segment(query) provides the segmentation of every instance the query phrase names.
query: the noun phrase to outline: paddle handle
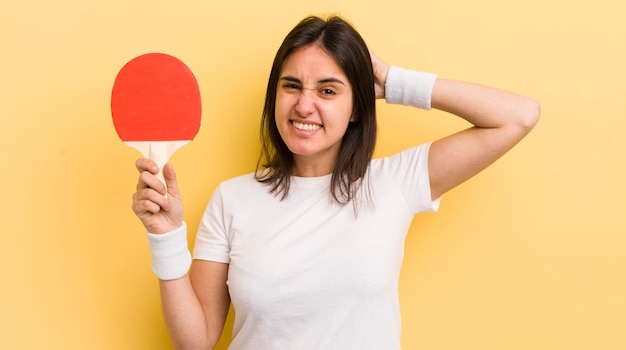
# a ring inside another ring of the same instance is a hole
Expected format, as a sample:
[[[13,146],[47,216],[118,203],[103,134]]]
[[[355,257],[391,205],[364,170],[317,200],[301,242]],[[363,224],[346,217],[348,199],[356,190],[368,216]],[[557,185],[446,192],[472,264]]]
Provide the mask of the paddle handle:
[[[151,142],[149,149],[148,158],[154,161],[158,167],[159,170],[156,176],[166,187],[166,197],[167,195],[167,185],[165,181],[163,173],[163,169],[165,165],[168,161],[171,155],[168,151],[167,142]]]
[[[152,160],[157,164],[159,171],[156,176],[166,187],[166,197],[167,195],[167,185],[164,179],[163,172],[163,168],[173,154],[174,152],[191,141],[126,141],[124,143],[133,148],[137,149],[144,157]]]

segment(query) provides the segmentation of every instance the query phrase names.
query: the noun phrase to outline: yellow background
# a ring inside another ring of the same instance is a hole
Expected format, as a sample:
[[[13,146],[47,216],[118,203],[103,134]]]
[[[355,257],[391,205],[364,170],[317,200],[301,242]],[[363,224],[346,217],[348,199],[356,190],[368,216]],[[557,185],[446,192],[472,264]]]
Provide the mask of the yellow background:
[[[119,141],[110,118],[110,92],[116,73],[129,59],[147,52],[167,52],[185,61],[198,77],[203,99],[203,123],[197,138],[173,156],[186,204],[186,221],[195,229],[212,189],[222,180],[253,170],[257,160],[259,118],[272,57],[287,31],[304,15],[337,12],[351,20],[375,51],[388,63],[509,89],[538,99],[543,107],[542,119],[534,131],[514,150],[483,173],[446,195],[439,213],[418,216],[408,237],[400,287],[403,321],[402,341],[405,349],[626,349],[626,136],[626,43],[626,2],[619,0],[580,1],[402,0],[367,2],[359,0],[281,1],[45,1],[3,1],[0,10],[0,225],[0,349],[170,349],[160,309],[157,280],[150,271],[150,259],[144,230],[129,208],[137,176],[133,163],[139,154]],[[459,130],[467,124],[443,113],[380,104],[379,157]],[[224,340],[233,327],[230,315]]]

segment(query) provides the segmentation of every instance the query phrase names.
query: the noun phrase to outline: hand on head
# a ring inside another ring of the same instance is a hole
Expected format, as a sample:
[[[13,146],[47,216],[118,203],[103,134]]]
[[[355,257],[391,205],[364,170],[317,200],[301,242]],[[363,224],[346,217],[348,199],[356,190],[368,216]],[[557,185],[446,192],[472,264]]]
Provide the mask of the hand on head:
[[[385,98],[385,85],[389,67],[386,63],[381,60],[370,48],[368,48],[371,57],[374,74],[375,82],[375,94],[377,99]]]
[[[147,230],[152,233],[166,233],[181,226],[183,221],[183,207],[173,167],[169,162],[163,167],[163,173],[167,187],[155,176],[160,170],[154,161],[143,158],[136,161],[136,166],[140,174],[137,185],[137,189],[133,196],[132,208]]]

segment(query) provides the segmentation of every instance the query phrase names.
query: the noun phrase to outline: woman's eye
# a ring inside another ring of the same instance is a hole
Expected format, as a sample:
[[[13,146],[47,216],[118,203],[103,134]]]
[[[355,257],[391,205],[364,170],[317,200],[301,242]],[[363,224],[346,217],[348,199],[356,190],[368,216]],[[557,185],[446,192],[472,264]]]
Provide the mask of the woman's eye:
[[[336,94],[334,90],[327,88],[328,89],[322,89],[321,92],[323,95],[334,95]]]
[[[300,88],[297,84],[287,83],[289,84],[285,84],[284,87],[285,88],[289,90],[299,90]]]

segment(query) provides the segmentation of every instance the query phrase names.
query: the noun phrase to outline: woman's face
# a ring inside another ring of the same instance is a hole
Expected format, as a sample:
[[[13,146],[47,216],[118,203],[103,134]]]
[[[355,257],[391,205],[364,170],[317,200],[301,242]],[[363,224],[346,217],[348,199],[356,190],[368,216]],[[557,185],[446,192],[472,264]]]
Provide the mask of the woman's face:
[[[317,45],[313,44],[295,51],[284,61],[277,88],[275,117],[278,130],[283,140],[294,156],[295,165],[293,176],[321,176],[332,172],[341,146],[341,142],[352,116],[352,87],[343,71],[325,51]]]

